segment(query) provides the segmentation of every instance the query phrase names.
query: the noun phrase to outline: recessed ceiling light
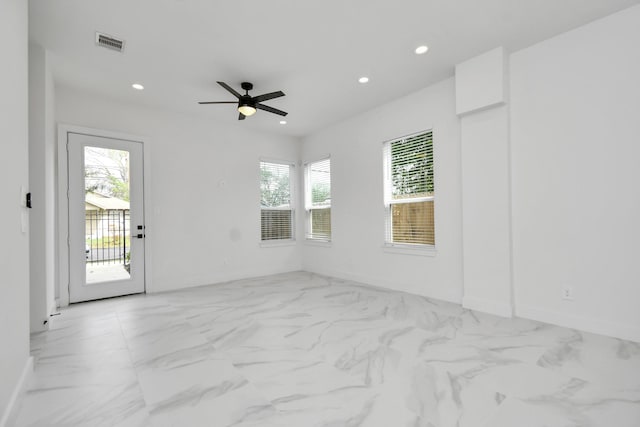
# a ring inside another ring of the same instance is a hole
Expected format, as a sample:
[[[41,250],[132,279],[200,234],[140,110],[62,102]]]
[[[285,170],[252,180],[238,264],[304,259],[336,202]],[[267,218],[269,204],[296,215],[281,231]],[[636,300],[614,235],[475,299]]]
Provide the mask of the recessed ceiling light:
[[[132,87],[137,90],[143,90],[144,88],[144,86],[143,85],[138,83],[134,83],[133,85],[132,83]]]
[[[360,77],[358,81],[363,84],[369,82],[369,78],[365,76],[361,77]]]
[[[428,46],[424,45],[420,46],[415,49],[415,53],[419,55],[422,54],[426,53],[428,50]]]
[[[288,124],[287,123],[287,121],[283,120],[282,119],[279,123],[282,125]]]

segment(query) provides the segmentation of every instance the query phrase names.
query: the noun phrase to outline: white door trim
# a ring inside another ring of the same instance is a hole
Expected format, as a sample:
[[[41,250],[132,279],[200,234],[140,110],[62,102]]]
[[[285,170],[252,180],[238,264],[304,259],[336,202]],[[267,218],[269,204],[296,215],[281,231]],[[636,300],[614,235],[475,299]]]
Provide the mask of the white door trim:
[[[58,218],[57,222],[58,262],[58,279],[57,300],[59,306],[64,307],[69,305],[69,284],[70,276],[69,253],[69,227],[68,220],[69,216],[67,195],[69,182],[68,175],[67,138],[68,133],[76,133],[108,138],[128,140],[143,143],[143,149],[144,211],[145,237],[145,288],[147,293],[153,293],[152,270],[153,224],[150,212],[152,208],[151,179],[150,172],[151,168],[150,145],[148,138],[129,134],[66,124],[58,124],[57,152],[58,162],[57,176],[58,182],[57,188]]]

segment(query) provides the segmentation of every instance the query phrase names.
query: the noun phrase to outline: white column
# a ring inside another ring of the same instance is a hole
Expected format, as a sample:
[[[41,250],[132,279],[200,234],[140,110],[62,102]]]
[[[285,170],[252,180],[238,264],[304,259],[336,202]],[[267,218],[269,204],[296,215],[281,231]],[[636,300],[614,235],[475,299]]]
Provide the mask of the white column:
[[[503,48],[498,48],[456,65],[456,111],[461,120],[462,200],[462,207],[464,290],[463,307],[508,317],[513,315],[511,241],[510,156],[509,139],[508,70],[507,65],[508,57]]]
[[[29,44],[29,188],[32,195],[32,208],[29,213],[30,245],[30,331],[35,332],[47,329],[49,316],[55,308],[55,181],[55,131],[53,99],[53,80],[48,64],[46,51],[39,45]]]

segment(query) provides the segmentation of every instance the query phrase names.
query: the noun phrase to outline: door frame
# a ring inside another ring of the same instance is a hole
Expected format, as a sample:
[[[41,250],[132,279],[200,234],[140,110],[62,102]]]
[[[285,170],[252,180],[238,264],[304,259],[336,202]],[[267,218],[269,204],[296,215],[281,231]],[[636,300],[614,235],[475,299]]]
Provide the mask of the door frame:
[[[67,142],[69,133],[85,134],[92,136],[133,141],[141,143],[143,148],[143,199],[144,207],[143,212],[145,228],[145,250],[144,263],[145,293],[153,293],[151,268],[153,240],[153,229],[152,216],[150,212],[152,204],[150,171],[151,167],[150,144],[148,138],[136,135],[66,124],[58,124],[57,150],[58,162],[57,176],[58,180],[57,185],[57,211],[58,217],[57,221],[58,273],[58,283],[56,299],[58,307],[65,307],[69,305],[70,295],[69,290],[70,276],[69,219],[69,209],[68,190],[69,186]]]

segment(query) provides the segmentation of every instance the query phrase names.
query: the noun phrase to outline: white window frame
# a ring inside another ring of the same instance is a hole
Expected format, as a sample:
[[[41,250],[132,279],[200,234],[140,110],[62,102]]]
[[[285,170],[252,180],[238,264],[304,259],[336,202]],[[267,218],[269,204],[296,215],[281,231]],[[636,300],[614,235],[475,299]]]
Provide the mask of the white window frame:
[[[308,161],[304,163],[304,184],[305,206],[305,238],[307,242],[330,243],[332,239],[331,231],[327,238],[317,237],[312,235],[311,225],[312,217],[311,210],[327,209],[331,209],[333,205],[317,207],[312,205],[312,196],[311,181],[309,171],[311,165],[325,161],[331,162],[331,156],[325,156],[314,161]],[[329,181],[331,187],[331,173],[330,171]],[[331,222],[331,215],[330,220]]]
[[[259,237],[260,246],[264,247],[283,246],[295,244],[296,240],[296,193],[295,189],[296,175],[296,166],[295,162],[286,160],[269,158],[260,158],[258,165],[258,187],[260,191],[260,201],[262,198],[261,177],[262,163],[289,166],[289,208],[283,208],[263,207],[259,200],[260,217],[259,218],[260,223],[259,228],[260,232]],[[274,210],[291,211],[291,223],[290,238],[272,239],[262,240],[262,211],[267,210],[272,211]]]
[[[432,256],[436,254],[436,244],[414,243],[405,243],[393,242],[391,236],[393,232],[392,215],[392,206],[398,204],[427,202],[432,201],[435,205],[435,184],[434,187],[434,194],[430,196],[416,197],[398,200],[394,200],[392,196],[392,178],[391,161],[390,157],[391,153],[391,145],[395,142],[414,137],[414,136],[431,133],[432,143],[432,154],[435,162],[435,154],[434,133],[433,128],[389,140],[383,142],[383,169],[385,222],[384,239],[383,249],[387,252],[405,254],[415,254]],[[434,166],[434,182],[435,180],[435,164]],[[434,221],[434,237],[436,225]]]

